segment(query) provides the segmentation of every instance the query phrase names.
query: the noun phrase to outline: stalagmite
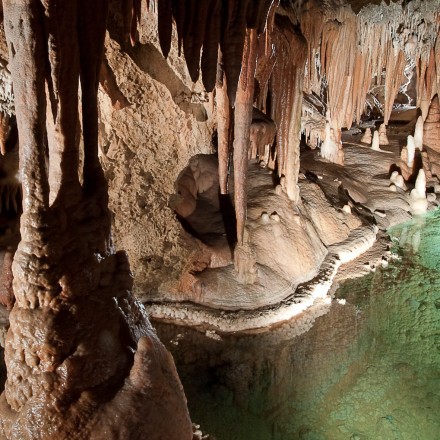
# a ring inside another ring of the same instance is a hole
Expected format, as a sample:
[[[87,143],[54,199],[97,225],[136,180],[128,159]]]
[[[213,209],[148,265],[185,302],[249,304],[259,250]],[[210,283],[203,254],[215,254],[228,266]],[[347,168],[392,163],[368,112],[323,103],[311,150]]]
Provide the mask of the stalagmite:
[[[367,144],[371,144],[372,140],[372,136],[371,129],[370,127],[367,127],[361,139],[361,142]]]
[[[378,131],[379,133],[379,144],[382,145],[389,145],[389,141],[388,138],[385,124],[381,124]]]
[[[338,164],[343,165],[343,152],[342,147],[338,141],[336,143],[333,129],[331,128],[331,124],[329,120],[327,120],[325,128],[325,135],[323,143],[321,145],[321,156],[331,162]]]
[[[423,169],[420,169],[418,173],[415,185],[415,189],[414,189],[417,193],[419,195],[422,197],[426,197],[426,178],[425,173]]]
[[[423,149],[423,126],[424,128],[423,120],[422,116],[419,116],[416,123],[414,134],[414,140],[415,148],[419,149],[421,152]]]
[[[375,151],[381,151],[380,146],[380,141],[379,134],[377,130],[375,130],[373,134],[371,149]]]
[[[410,205],[412,213],[417,215],[422,214],[427,210],[428,206],[428,202],[426,196],[426,179],[424,170],[420,169],[417,176],[415,187],[411,192],[410,197]]]
[[[326,159],[332,162],[337,162],[338,148],[334,140],[334,136],[332,136],[332,130],[329,121],[326,121],[325,128],[325,135],[323,143],[321,145],[321,156]]]
[[[408,167],[412,167],[414,161],[416,146],[415,148],[415,143],[414,138],[412,135],[408,135],[407,139],[406,152],[406,162]]]
[[[0,437],[8,440],[45,439],[102,439],[139,438],[187,440],[192,439],[192,429],[183,393],[171,356],[160,343],[148,320],[145,308],[131,295],[132,281],[126,253],[114,251],[110,233],[111,218],[107,203],[108,198],[106,183],[98,158],[97,93],[105,33],[107,0],[67,2],[60,8],[56,1],[22,0],[5,0],[3,4],[6,36],[10,54],[20,146],[20,168],[23,186],[23,213],[21,217],[21,241],[15,254],[13,265],[15,304],[10,314],[10,327],[6,338],[5,357],[8,374],[4,392],[0,398]],[[82,122],[84,146],[83,185],[79,180],[79,152],[77,138],[79,77],[82,91]]]
[[[274,141],[276,133],[276,126],[273,121],[262,112],[254,107],[250,135],[250,142],[249,159],[259,159],[263,167],[267,166],[269,158],[269,150]]]
[[[390,183],[395,185],[395,187],[399,188],[405,191],[406,191],[407,188],[402,175],[400,175],[398,171],[393,171],[393,172],[390,177]]]

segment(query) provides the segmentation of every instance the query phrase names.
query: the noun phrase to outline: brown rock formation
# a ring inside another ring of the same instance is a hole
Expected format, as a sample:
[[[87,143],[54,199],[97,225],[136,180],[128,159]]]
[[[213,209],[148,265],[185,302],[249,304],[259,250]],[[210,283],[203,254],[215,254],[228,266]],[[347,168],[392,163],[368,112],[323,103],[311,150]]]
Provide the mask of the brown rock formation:
[[[263,167],[268,166],[270,151],[276,135],[276,124],[268,116],[256,108],[254,108],[253,113],[250,136],[250,148],[249,159],[258,159]]]
[[[427,117],[424,123],[423,136],[424,144],[431,149],[437,151],[435,152],[440,153],[440,107],[438,95],[436,95],[432,100]]]
[[[438,96],[437,94],[432,100],[427,117],[424,123],[423,136],[424,145],[426,146],[426,155],[427,153],[429,171],[438,177],[440,176],[440,106]]]
[[[234,166],[234,198],[237,221],[237,235],[238,245],[242,245],[243,243],[247,204],[246,191],[246,186],[248,162],[248,156],[250,144],[250,136],[252,119],[254,95],[254,79],[257,56],[257,35],[256,30],[248,30],[245,42],[245,49],[243,55],[243,65],[238,85],[235,103],[234,124],[234,152],[233,156]]]
[[[157,0],[160,46],[165,57],[168,56],[171,46],[173,20],[175,21],[178,36],[179,50],[182,46],[189,73],[193,81],[197,81],[201,69],[203,82],[207,91],[212,91],[215,85],[217,72],[218,46],[222,48],[224,70],[228,81],[228,93],[230,101],[234,103],[241,67],[242,56],[245,42],[246,28],[257,29],[260,33],[264,29],[269,9],[274,0],[235,0],[231,1],[217,0],[208,0],[199,4],[193,1],[187,2],[175,0]],[[131,14],[131,29],[130,33],[132,41],[135,34],[135,28],[140,15],[140,0],[135,0],[132,9],[127,11]]]
[[[232,115],[233,113],[229,101],[227,90],[226,78],[220,64],[218,66],[216,90],[217,118],[218,146],[219,174],[220,190],[221,194],[227,194],[228,180],[228,170],[230,154],[230,149],[232,130]]]
[[[284,189],[291,200],[298,202],[299,196],[297,185],[299,166],[299,150],[301,113],[303,82],[303,73],[307,55],[305,38],[295,30],[291,22],[285,17],[276,16],[273,39],[277,58],[271,80],[272,112],[271,116],[277,125],[276,150],[278,165],[278,173],[280,177],[284,176]]]
[[[106,185],[97,155],[97,92],[105,32],[107,1],[71,1],[60,6],[54,1],[24,0],[3,2],[6,32],[10,53],[20,143],[20,163],[24,194],[21,224],[21,240],[13,263],[15,303],[10,315],[10,329],[6,338],[5,356],[8,374],[5,390],[0,399],[0,437],[8,439],[128,439],[143,438],[192,439],[192,431],[185,400],[171,357],[160,343],[149,323],[144,308],[131,296],[132,281],[125,252],[115,253],[112,247]],[[78,82],[80,78],[82,94],[82,123],[84,146],[84,165],[81,170],[82,183],[79,178],[79,150],[76,136],[78,120]]]
[[[11,248],[6,248],[0,252],[0,303],[4,306],[9,310],[11,309],[15,301],[12,284],[13,279],[12,270],[12,264],[14,256],[15,251]]]

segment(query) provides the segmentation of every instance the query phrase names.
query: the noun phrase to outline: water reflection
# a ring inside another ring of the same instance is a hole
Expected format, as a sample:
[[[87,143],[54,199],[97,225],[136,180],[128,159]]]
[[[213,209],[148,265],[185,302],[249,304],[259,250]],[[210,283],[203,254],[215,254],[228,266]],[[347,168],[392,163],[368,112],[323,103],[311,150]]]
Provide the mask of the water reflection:
[[[254,335],[221,337],[166,325],[158,325],[158,332],[173,353],[188,397],[192,418],[218,440],[369,439],[374,440],[409,439],[433,440],[440,438],[440,311],[440,215],[436,213],[390,230],[400,259],[391,263],[387,269],[347,283],[338,292],[338,297],[347,299],[345,305],[334,302],[328,314],[317,319],[310,331],[296,338],[290,337],[291,328],[285,325],[274,331]]]

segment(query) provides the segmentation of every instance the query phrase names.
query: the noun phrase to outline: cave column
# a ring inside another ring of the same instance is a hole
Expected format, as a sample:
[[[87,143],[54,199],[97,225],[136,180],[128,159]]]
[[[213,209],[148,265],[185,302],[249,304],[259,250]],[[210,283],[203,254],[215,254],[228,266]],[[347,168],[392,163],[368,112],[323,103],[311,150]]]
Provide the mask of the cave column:
[[[292,99],[292,104],[293,106],[290,115],[290,119],[288,137],[288,146],[286,154],[285,181],[285,185],[284,189],[289,199],[296,203],[300,202],[299,187],[297,186],[300,164],[300,150],[301,128],[301,111],[303,98],[304,68],[303,66],[295,68],[295,74],[293,90],[294,95]]]
[[[13,261],[15,304],[10,314],[10,326],[5,342],[5,360],[8,374],[4,392],[0,397],[0,438],[10,440],[86,439],[93,440],[147,437],[153,439],[188,440],[192,439],[192,429],[183,392],[171,357],[157,338],[150,324],[145,310],[131,294],[133,280],[125,252],[115,252],[111,243],[111,223],[106,182],[98,159],[98,127],[97,90],[106,26],[107,0],[5,0],[3,4],[6,36],[10,52],[20,146],[20,169],[23,187],[23,214],[21,218],[21,240]],[[78,94],[79,76],[81,80],[84,150],[83,187],[79,181],[78,117]]]

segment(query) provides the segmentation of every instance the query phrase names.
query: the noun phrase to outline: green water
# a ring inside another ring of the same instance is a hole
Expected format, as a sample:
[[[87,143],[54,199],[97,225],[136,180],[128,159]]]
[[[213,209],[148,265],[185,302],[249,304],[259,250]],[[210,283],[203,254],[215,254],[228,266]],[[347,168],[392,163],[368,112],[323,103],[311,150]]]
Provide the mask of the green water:
[[[440,212],[427,217],[392,229],[389,233],[395,238],[394,252],[401,258],[389,264],[387,269],[377,271],[364,278],[347,282],[337,293],[337,297],[346,299],[345,305],[334,302],[329,312],[316,320],[311,330],[296,338],[289,337],[289,326],[257,335],[219,338],[161,324],[157,329],[173,353],[186,391],[193,420],[218,440],[286,440],[295,439],[318,440],[395,440],[440,440]]]

